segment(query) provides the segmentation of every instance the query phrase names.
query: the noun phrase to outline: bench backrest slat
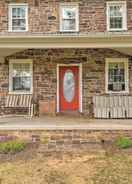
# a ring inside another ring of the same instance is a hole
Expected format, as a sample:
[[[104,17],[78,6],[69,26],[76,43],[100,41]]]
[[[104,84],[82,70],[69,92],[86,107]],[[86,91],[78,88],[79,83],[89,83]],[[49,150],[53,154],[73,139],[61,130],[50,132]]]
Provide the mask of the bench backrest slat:
[[[32,99],[32,95],[26,95],[28,94],[24,95],[26,94],[20,95],[22,94],[18,95],[11,94],[7,96],[6,100],[5,107],[31,107]]]
[[[93,101],[94,117],[97,118],[132,118],[132,113],[130,111],[132,110],[130,110],[132,106],[132,96],[122,95],[112,95],[110,96],[98,95],[93,97]],[[107,98],[107,103],[104,103],[106,98]]]
[[[20,97],[20,99],[19,103],[20,107],[30,107],[31,105],[32,99],[32,95],[24,95]]]

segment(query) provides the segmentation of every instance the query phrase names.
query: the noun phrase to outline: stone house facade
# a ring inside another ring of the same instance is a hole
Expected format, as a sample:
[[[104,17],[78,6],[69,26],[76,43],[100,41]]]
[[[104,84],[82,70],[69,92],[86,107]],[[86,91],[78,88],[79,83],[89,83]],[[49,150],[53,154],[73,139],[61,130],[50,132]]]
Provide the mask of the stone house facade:
[[[107,118],[111,117],[110,111],[106,105],[106,101],[105,97],[113,97],[117,103],[110,107],[120,110],[113,118],[120,118],[119,114],[124,113],[124,117],[132,118],[130,113],[126,113],[131,110],[131,105],[124,108],[124,104],[126,103],[126,98],[132,95],[132,44],[132,4],[131,0],[107,0],[77,0],[79,1],[63,0],[1,0],[0,3],[0,88],[1,104],[5,100],[3,96],[23,94],[32,94],[38,105],[40,114],[73,113],[80,113],[89,117]],[[94,101],[94,96],[100,96],[105,98],[101,101]],[[96,112],[96,107],[98,102],[98,110],[100,113]],[[131,101],[129,97],[127,101]],[[110,99],[107,100],[111,103]]]

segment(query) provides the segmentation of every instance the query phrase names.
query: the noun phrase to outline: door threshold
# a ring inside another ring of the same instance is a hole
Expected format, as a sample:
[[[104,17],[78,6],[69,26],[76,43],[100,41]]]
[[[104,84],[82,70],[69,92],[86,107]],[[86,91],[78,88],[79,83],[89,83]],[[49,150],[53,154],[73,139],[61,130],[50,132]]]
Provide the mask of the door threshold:
[[[77,111],[65,111],[57,113],[58,116],[63,116],[76,117],[82,117],[82,113],[81,113]]]

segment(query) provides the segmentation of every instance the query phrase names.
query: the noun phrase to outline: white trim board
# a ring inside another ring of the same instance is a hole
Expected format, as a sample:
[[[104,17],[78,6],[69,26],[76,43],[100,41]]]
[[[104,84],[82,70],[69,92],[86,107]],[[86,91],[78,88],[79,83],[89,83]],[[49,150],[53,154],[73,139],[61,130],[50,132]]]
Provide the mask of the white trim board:
[[[79,68],[79,86],[80,84],[79,91],[80,89],[79,94],[80,94],[79,97],[79,111],[81,114],[83,110],[82,107],[82,64],[81,63],[79,64],[57,64],[57,113],[61,112],[60,111],[60,99],[59,101],[60,97],[59,94],[60,96],[59,89],[59,70],[60,66],[68,66],[66,67],[71,66],[78,66]]]
[[[0,48],[3,49],[19,49],[40,48],[40,49],[44,48],[48,49],[49,48],[75,48],[97,48],[95,49],[99,48],[120,49],[131,49],[132,47],[132,35],[130,34],[124,33],[126,34],[114,33],[105,34],[107,35],[103,34],[99,35],[100,34],[95,35],[95,34],[84,36],[79,35],[73,36],[68,35],[58,36],[60,35],[48,36],[32,36],[16,35],[0,36]]]

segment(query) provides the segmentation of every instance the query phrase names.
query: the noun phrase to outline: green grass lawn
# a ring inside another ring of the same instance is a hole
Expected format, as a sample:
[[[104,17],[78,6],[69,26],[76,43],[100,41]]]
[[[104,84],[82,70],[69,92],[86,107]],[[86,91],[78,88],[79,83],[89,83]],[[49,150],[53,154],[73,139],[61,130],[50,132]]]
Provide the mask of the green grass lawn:
[[[19,159],[12,161],[8,161],[1,163],[0,168],[0,184],[132,184],[132,156],[125,154],[113,156],[98,155],[90,154],[76,154],[70,155],[70,154],[46,156],[42,154],[37,154],[34,158],[28,159],[30,160]]]

